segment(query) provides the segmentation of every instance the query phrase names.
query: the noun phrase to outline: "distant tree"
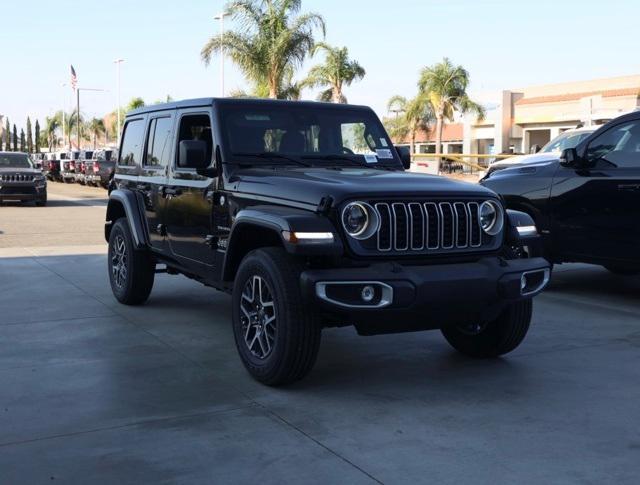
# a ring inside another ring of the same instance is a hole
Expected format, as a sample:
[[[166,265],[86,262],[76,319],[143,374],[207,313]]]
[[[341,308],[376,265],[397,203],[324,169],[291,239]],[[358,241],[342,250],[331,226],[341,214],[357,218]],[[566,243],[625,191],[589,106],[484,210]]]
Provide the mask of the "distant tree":
[[[427,97],[423,94],[420,94],[414,98],[408,100],[401,96],[395,96],[390,99],[387,106],[388,111],[398,114],[395,118],[387,119],[387,125],[389,132],[393,139],[397,142],[401,141],[408,136],[410,136],[410,150],[411,154],[415,154],[415,143],[418,130],[427,130],[434,117],[433,110]]]
[[[145,105],[145,101],[140,97],[135,97],[131,99],[126,108],[126,112],[140,108],[144,107]]]
[[[349,86],[355,81],[359,81],[364,77],[366,73],[364,69],[357,61],[349,59],[349,56],[347,47],[340,48],[331,46],[325,43],[318,43],[314,48],[312,52],[313,56],[320,50],[325,53],[325,58],[324,63],[316,66],[311,69],[307,78],[303,84],[310,87],[318,87],[326,89],[320,93],[319,100],[328,102],[339,103],[347,103],[347,99],[343,92],[344,86]]]
[[[58,146],[58,141],[56,133],[60,125],[56,115],[52,117],[46,117],[46,126],[45,130],[46,138],[49,150],[52,151],[54,147]]]
[[[88,129],[93,138],[93,145],[94,151],[97,147],[97,141],[99,136],[105,133],[105,125],[103,119],[93,118],[88,125]]]
[[[469,73],[462,66],[453,64],[448,58],[444,58],[441,62],[423,69],[418,84],[420,92],[428,98],[432,106],[436,121],[436,154],[440,154],[442,146],[442,135],[445,120],[453,121],[455,111],[463,114],[473,112],[480,119],[484,118],[485,112],[482,106],[472,101],[467,92],[470,81]]]
[[[7,151],[11,151],[11,135],[9,119],[7,117],[6,121],[4,133],[5,139],[5,150]]]
[[[16,152],[18,151],[18,138],[16,125],[14,123],[13,128],[13,151]]]
[[[20,143],[20,150],[21,152],[25,152],[26,148],[26,139],[24,129],[21,129],[20,134],[20,139],[19,137]]]
[[[302,0],[236,0],[229,3],[226,9],[238,23],[239,28],[211,38],[202,49],[201,56],[204,63],[209,64],[213,55],[224,51],[240,69],[248,80],[256,86],[264,87],[268,97],[274,99],[283,97],[284,83],[288,70],[294,71],[301,66],[315,44],[315,34],[318,29],[325,35],[325,21],[319,14],[311,13],[300,14]]]
[[[36,120],[35,127],[35,152],[38,153],[40,152],[40,127],[39,122],[40,121]]]
[[[29,153],[33,153],[33,139],[32,126],[31,121],[29,116],[27,119],[26,127],[27,125],[27,137],[26,141],[27,149]]]

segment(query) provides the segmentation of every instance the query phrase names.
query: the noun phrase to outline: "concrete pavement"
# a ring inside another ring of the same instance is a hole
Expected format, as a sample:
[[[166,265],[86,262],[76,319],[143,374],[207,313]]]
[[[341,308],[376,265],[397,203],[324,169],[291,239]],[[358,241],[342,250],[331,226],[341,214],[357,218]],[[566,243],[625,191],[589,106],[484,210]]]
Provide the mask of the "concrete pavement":
[[[637,483],[640,472],[640,277],[616,277],[597,267],[570,265],[556,270],[551,290],[536,300],[532,330],[522,346],[504,359],[478,362],[456,355],[437,332],[359,338],[351,328],[324,331],[318,364],[307,380],[287,389],[270,389],[249,378],[236,354],[230,324],[229,298],[179,276],[158,275],[151,299],[145,307],[120,306],[109,292],[104,245],[101,236],[105,193],[96,189],[95,196],[77,196],[73,188],[51,184],[51,208],[0,206],[0,484],[9,483],[391,483]]]

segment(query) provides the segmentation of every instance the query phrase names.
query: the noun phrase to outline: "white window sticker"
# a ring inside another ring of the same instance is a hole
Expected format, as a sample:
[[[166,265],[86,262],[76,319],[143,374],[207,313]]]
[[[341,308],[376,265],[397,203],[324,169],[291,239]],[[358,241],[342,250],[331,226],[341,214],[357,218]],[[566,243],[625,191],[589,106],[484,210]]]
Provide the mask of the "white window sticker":
[[[381,146],[386,147],[384,148],[388,147],[388,144],[385,138],[380,138],[380,140]]]
[[[377,159],[376,155],[370,155],[366,154],[364,155],[366,163],[370,163],[369,164],[378,162],[378,157]]]
[[[376,149],[377,156],[378,158],[383,159],[393,159],[393,157],[392,153],[390,149],[378,149],[377,151]]]

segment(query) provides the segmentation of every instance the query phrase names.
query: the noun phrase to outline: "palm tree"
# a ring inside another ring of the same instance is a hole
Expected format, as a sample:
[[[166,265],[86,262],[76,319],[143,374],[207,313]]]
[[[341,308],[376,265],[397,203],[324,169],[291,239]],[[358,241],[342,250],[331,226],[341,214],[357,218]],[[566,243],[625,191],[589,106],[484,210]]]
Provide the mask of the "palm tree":
[[[88,130],[93,137],[93,145],[94,151],[97,147],[97,141],[98,137],[106,132],[104,121],[102,119],[94,118],[88,123]]]
[[[424,68],[421,73],[418,85],[421,92],[427,96],[433,108],[436,120],[436,153],[440,155],[442,146],[442,136],[444,121],[453,121],[454,112],[457,111],[463,114],[471,112],[475,113],[479,119],[483,118],[485,113],[483,107],[471,100],[467,92],[470,79],[469,73],[462,66],[453,64],[447,57],[443,61],[432,66]]]
[[[324,101],[330,101],[336,103],[347,103],[347,99],[343,93],[343,86],[349,86],[355,81],[359,81],[365,76],[366,72],[362,66],[355,60],[350,60],[347,48],[332,47],[325,43],[317,43],[312,52],[313,56],[320,50],[324,51],[326,56],[323,64],[315,66],[311,69],[307,78],[304,82],[304,86],[326,88],[319,96],[319,100]]]
[[[201,52],[202,59],[208,66],[214,53],[225,52],[255,86],[265,86],[269,98],[276,99],[282,95],[288,71],[293,72],[300,67],[315,45],[314,33],[319,28],[325,35],[325,21],[319,14],[311,13],[297,15],[301,7],[301,0],[236,0],[227,5],[227,10],[239,24],[239,29],[235,31],[226,31],[223,36],[213,37],[206,43]]]
[[[49,149],[50,152],[56,145],[57,147],[58,141],[56,133],[61,125],[56,115],[52,117],[46,117],[46,126],[45,131]]]
[[[413,98],[408,100],[401,96],[395,96],[390,99],[387,105],[388,111],[397,113],[395,119],[388,120],[391,135],[395,140],[400,140],[410,136],[410,150],[411,154],[415,154],[415,145],[416,135],[419,130],[428,130],[429,124],[433,121],[434,117],[433,111],[429,99],[422,93]]]
[[[143,98],[139,97],[135,97],[131,99],[126,108],[126,112],[141,108],[145,106],[145,102]]]

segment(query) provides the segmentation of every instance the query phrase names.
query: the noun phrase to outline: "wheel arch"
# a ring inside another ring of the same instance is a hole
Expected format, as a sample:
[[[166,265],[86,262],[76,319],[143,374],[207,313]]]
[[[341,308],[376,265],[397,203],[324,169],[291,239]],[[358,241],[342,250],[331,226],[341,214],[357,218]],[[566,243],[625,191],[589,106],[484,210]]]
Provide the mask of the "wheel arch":
[[[142,249],[149,246],[148,240],[148,236],[144,219],[140,210],[140,206],[134,193],[128,190],[119,189],[111,192],[107,208],[105,226],[105,240],[109,241],[112,226],[118,219],[122,218],[126,219],[131,231],[136,249]]]

